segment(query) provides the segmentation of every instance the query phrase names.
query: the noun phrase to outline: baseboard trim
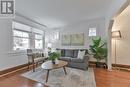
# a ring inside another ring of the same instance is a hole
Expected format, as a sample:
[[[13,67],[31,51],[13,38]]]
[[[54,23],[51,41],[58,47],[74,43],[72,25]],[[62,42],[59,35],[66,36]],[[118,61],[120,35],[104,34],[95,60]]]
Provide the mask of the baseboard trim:
[[[17,70],[28,66],[28,64],[24,64],[20,65],[7,69],[0,71],[0,75],[3,75],[11,72]]]
[[[117,67],[126,68],[130,69],[130,65],[126,65],[120,64],[112,64],[113,68],[115,65]]]
[[[95,68],[96,66],[96,61],[89,61],[89,66]],[[107,66],[105,62],[98,62],[101,64],[100,68],[108,69],[107,68]]]
[[[96,64],[96,61],[89,61],[89,64]],[[104,64],[106,62],[101,62],[99,63]]]
[[[112,64],[113,68],[114,66],[118,67],[130,69],[130,65],[118,64]],[[96,66],[96,61],[89,61],[89,64],[94,66],[95,64]],[[103,64],[105,62],[99,62]]]

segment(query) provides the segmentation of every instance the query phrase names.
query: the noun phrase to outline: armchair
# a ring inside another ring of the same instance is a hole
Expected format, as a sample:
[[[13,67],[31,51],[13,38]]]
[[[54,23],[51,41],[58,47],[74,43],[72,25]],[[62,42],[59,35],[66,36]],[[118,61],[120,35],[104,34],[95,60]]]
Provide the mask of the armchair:
[[[28,69],[30,69],[30,66],[32,63],[33,67],[33,73],[35,70],[35,65],[38,65],[38,63],[43,62],[44,62],[45,58],[43,54],[44,53],[36,53],[38,52],[34,53],[33,53],[32,49],[27,49],[28,63]]]

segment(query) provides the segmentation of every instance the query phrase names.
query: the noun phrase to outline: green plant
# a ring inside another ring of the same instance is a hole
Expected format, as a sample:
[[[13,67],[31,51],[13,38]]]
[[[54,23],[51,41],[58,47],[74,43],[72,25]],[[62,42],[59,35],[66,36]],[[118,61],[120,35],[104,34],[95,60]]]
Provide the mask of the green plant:
[[[98,62],[107,57],[107,48],[105,47],[106,45],[107,44],[103,42],[102,44],[101,37],[97,38],[99,39],[92,39],[93,45],[90,45],[90,49],[88,49],[92,52],[90,54],[94,55],[93,56],[97,61]]]
[[[57,60],[60,56],[60,53],[56,52],[54,52],[49,55],[49,60],[55,61],[56,58]]]

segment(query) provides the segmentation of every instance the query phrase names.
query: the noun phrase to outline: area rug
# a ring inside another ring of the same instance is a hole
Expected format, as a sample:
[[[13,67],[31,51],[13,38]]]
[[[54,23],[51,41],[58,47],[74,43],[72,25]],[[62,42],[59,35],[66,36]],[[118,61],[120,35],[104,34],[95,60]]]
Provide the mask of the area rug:
[[[48,81],[47,83],[45,82],[46,78],[47,71],[42,69],[43,68],[38,67],[40,68],[37,68],[35,72],[30,71],[23,74],[21,75],[29,79],[31,79],[41,83],[43,83],[49,86],[50,87],[96,87],[94,73],[92,68],[90,68],[86,71],[72,68],[68,68],[68,67],[66,68],[67,72],[67,74],[66,76],[63,70],[63,68],[52,70],[50,71]]]

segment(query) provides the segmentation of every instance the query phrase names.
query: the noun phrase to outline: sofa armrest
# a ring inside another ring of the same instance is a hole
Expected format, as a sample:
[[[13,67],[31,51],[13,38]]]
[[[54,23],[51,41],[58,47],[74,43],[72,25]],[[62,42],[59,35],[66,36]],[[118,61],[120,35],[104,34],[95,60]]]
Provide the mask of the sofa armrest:
[[[35,54],[31,53],[29,53],[27,54],[28,58],[28,62],[32,62],[33,60],[33,55]]]
[[[89,56],[87,55],[85,55],[83,59],[85,64],[89,65]]]

